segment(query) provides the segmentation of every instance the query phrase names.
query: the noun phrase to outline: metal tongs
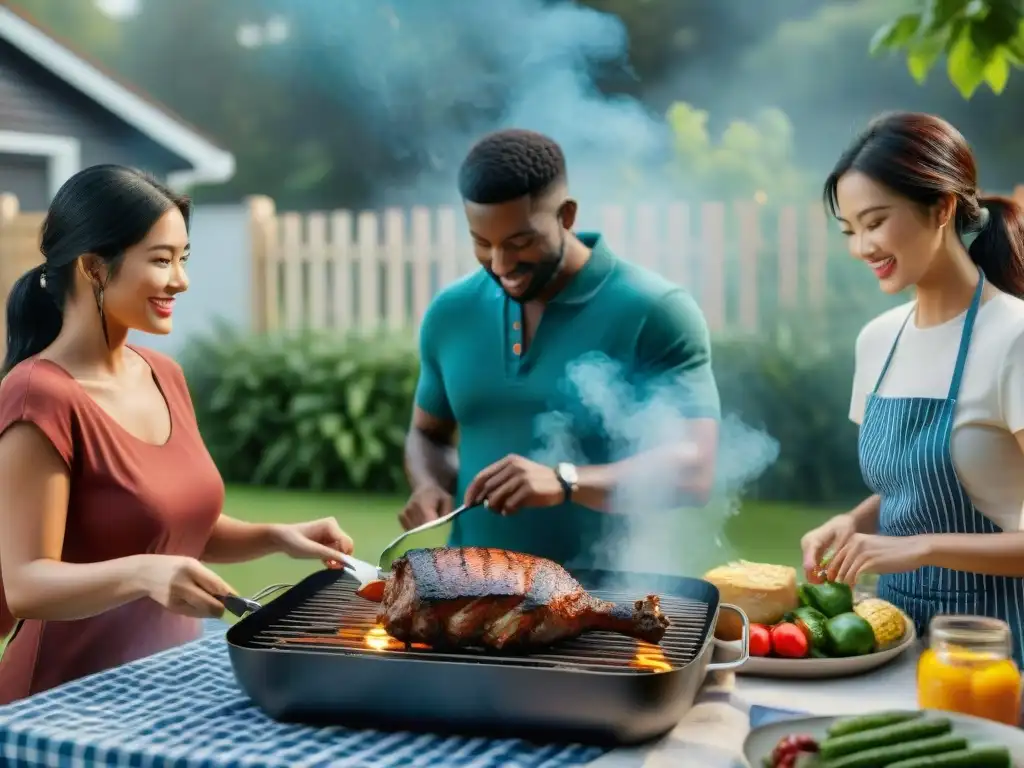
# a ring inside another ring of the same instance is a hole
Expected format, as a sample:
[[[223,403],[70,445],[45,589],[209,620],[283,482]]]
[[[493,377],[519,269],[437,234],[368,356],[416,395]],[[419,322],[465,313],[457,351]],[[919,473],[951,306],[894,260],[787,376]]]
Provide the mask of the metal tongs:
[[[373,582],[381,582],[387,579],[389,572],[382,569],[369,563],[347,555],[342,555],[342,569],[354,577],[360,584],[360,589]]]
[[[366,599],[379,603],[383,595],[383,587],[390,573],[390,568],[399,550],[399,545],[409,536],[435,528],[452,520],[464,512],[477,507],[487,507],[487,501],[461,506],[446,515],[400,534],[383,551],[376,566],[351,556],[342,554],[340,565],[342,570],[354,577],[359,583],[356,593]],[[218,599],[224,604],[227,611],[240,618],[261,608],[260,599],[279,590],[288,588],[292,585],[277,584],[266,588],[251,599],[235,595],[218,595]]]
[[[488,504],[483,502],[461,506],[444,516],[402,533],[391,542],[383,551],[376,566],[349,556],[344,556],[342,560],[342,568],[360,583],[356,591],[361,597],[378,602],[382,599],[384,583],[390,574],[391,566],[401,550],[400,546],[408,537],[434,528],[449,522],[464,512],[477,507],[484,507]]]

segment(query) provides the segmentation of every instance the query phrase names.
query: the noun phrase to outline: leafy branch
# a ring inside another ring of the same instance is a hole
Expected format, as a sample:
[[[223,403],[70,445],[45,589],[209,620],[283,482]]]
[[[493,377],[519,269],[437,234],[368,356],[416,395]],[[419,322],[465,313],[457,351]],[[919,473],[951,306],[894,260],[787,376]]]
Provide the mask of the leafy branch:
[[[1024,66],[1024,9],[1020,0],[923,0],[919,9],[899,16],[877,30],[870,43],[870,54],[877,55],[883,51],[905,51],[909,72],[919,84],[923,84],[932,69],[942,56],[946,57],[947,73],[950,80],[965,99],[970,99],[980,86],[986,84],[993,93],[1000,94],[1005,88],[1012,69]]]

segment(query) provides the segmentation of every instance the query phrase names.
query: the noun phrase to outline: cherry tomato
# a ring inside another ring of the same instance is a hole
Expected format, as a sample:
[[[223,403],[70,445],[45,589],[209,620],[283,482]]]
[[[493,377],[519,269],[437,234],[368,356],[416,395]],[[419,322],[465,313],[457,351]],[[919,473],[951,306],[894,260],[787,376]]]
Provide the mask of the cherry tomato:
[[[771,631],[772,648],[776,655],[786,658],[806,658],[809,654],[810,648],[807,636],[793,623],[781,623],[773,627]]]
[[[766,626],[761,624],[750,624],[749,649],[749,654],[752,656],[761,657],[768,656],[771,651],[770,629]]]

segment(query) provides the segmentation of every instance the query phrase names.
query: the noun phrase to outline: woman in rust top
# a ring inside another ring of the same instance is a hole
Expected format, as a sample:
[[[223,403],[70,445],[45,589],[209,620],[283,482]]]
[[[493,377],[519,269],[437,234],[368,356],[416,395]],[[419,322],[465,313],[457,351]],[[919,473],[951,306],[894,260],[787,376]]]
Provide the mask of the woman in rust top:
[[[200,618],[221,616],[224,607],[217,596],[232,593],[231,587],[201,563],[251,560],[272,552],[328,560],[352,551],[352,543],[333,518],[296,525],[254,525],[222,515],[224,484],[201,438],[182,370],[169,357],[125,343],[130,329],[159,334],[170,333],[176,296],[187,289],[190,202],[134,170],[107,165],[85,169],[67,181],[52,202],[42,229],[41,249],[46,262],[18,279],[8,299],[6,375],[0,387],[0,566],[6,605],[0,605],[0,630],[20,621],[0,663],[0,705],[197,638]]]

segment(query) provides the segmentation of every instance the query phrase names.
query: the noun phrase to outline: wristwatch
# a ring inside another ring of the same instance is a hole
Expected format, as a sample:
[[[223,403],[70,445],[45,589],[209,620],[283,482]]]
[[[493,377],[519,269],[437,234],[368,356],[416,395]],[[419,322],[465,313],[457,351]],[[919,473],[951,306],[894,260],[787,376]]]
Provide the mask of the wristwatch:
[[[555,470],[556,477],[562,486],[565,494],[564,502],[569,502],[572,498],[572,494],[579,490],[578,479],[578,474],[576,466],[571,463],[563,462],[556,465]]]

